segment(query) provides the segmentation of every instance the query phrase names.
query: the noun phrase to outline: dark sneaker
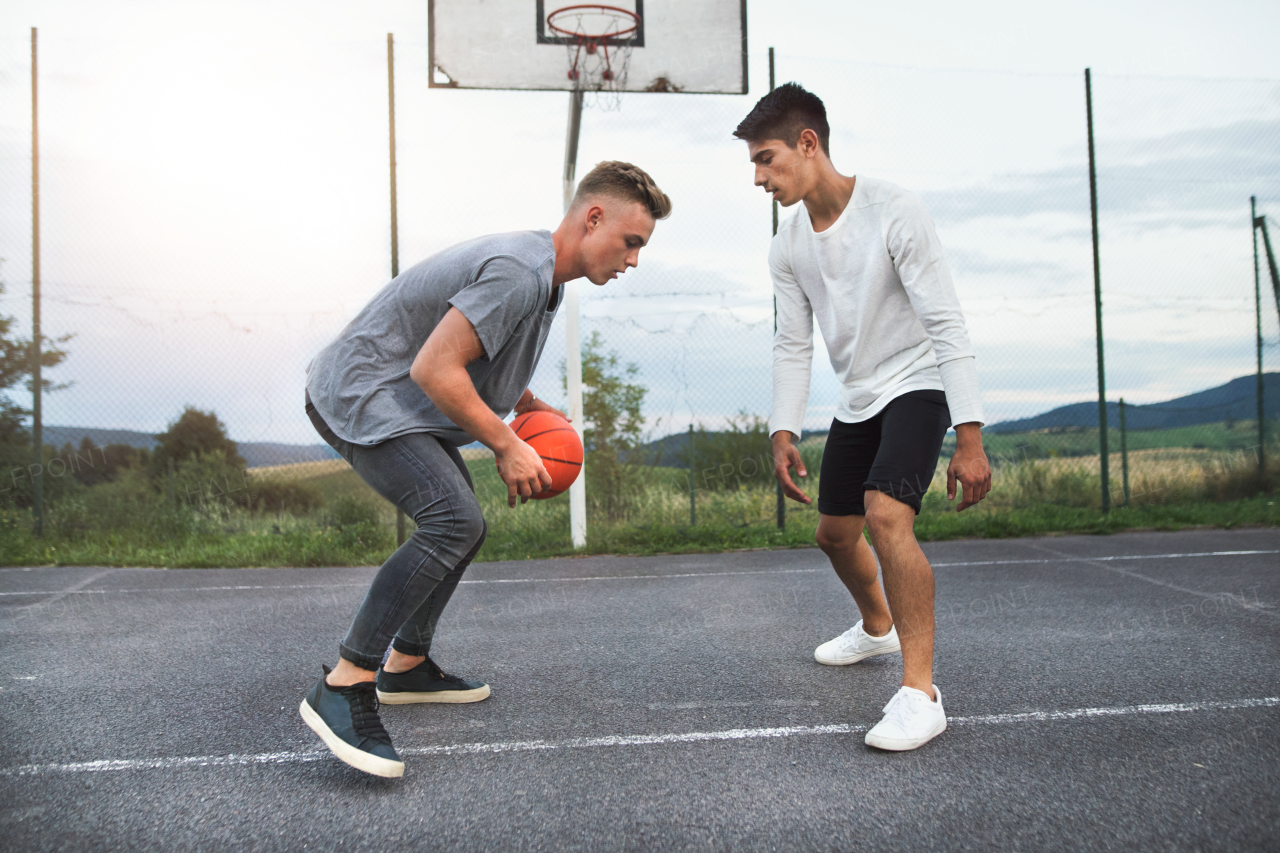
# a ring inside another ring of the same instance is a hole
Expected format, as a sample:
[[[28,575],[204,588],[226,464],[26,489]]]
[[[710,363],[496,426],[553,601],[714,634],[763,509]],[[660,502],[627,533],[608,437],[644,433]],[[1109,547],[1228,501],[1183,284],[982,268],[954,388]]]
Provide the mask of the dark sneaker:
[[[404,765],[392,745],[390,738],[378,716],[375,684],[369,682],[338,688],[330,687],[323,677],[307,695],[299,708],[303,720],[324,742],[339,759],[360,770],[378,776],[394,778],[403,776]],[[325,665],[325,677],[332,671]]]
[[[490,696],[490,687],[483,682],[469,681],[443,672],[428,656],[425,661],[413,669],[402,673],[390,673],[383,669],[378,670],[376,678],[377,698],[381,703],[391,705],[421,703],[467,703],[480,701]]]

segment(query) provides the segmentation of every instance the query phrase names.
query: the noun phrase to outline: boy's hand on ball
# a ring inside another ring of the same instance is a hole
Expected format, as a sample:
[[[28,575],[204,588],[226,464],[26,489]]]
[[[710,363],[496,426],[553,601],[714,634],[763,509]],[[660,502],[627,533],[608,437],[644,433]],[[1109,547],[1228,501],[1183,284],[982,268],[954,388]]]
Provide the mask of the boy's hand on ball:
[[[526,502],[530,497],[543,491],[552,484],[552,480],[537,452],[528,444],[513,435],[511,443],[500,452],[495,452],[495,461],[500,477],[507,486],[509,506],[514,507],[518,496],[521,503]]]

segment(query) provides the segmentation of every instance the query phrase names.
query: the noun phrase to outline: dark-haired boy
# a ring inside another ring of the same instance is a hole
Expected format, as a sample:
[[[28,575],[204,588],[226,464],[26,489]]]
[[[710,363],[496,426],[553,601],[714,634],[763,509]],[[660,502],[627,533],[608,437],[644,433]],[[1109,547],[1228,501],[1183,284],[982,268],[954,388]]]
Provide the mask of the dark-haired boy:
[[[383,564],[339,649],[339,665],[318,681],[299,707],[303,719],[341,760],[372,775],[399,777],[405,768],[377,714],[378,703],[474,702],[489,696],[489,686],[445,674],[429,657],[436,625],[462,575],[484,541],[487,526],[457,446],[478,440],[492,449],[512,507],[552,483],[538,455],[502,421],[510,411],[553,410],[527,390],[560,302],[560,284],[582,277],[601,286],[635,265],[657,222],[670,214],[671,202],[644,171],[631,164],[613,161],[599,164],[580,181],[573,202],[556,231],[527,231],[481,237],[445,250],[405,271],[390,282],[308,366],[306,411],[317,430],[370,486],[417,523],[411,537]]]
[[[820,519],[815,538],[859,607],[862,619],[846,632],[814,650],[820,664],[848,665],[872,656],[902,651],[904,667],[902,687],[884,708],[884,717],[864,738],[869,746],[898,751],[917,748],[946,729],[941,694],[933,683],[934,585],[931,567],[913,535],[914,520],[935,470],[946,430],[954,423],[958,447],[947,469],[948,499],[954,499],[957,479],[964,490],[959,512],[980,501],[990,488],[990,469],[981,442],[982,416],[974,358],[952,280],[930,217],[917,197],[888,182],[840,174],[830,160],[827,115],[820,98],[790,82],[763,97],[734,132],[748,144],[756,182],[784,207],[804,202],[773,240],[769,260],[778,310],[773,359],[773,408],[770,425],[776,476],[788,497],[808,505],[812,500],[792,482],[789,469],[808,475],[797,448],[809,390],[815,315],[840,384],[839,405],[824,449],[818,499]],[[883,592],[877,577],[876,554],[883,568]],[[865,527],[871,533],[875,554],[862,536]]]

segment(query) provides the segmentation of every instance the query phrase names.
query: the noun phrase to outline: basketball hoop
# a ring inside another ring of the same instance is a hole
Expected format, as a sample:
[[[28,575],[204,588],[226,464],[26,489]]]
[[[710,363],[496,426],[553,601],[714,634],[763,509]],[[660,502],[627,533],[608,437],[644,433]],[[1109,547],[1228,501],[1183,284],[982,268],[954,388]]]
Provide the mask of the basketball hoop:
[[[624,91],[635,34],[639,28],[641,20],[638,14],[618,7],[598,4],[581,4],[563,7],[549,14],[546,20],[549,30],[564,39],[568,52],[569,67],[567,75],[575,90],[602,94],[607,93],[610,107],[619,105],[622,91]]]

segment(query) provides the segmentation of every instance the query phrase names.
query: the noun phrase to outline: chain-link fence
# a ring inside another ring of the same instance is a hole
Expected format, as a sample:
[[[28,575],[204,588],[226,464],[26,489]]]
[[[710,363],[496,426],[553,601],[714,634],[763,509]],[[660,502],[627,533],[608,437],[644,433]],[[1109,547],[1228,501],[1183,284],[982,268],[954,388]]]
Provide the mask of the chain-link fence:
[[[156,440],[189,406],[219,417],[249,473],[219,491],[262,494],[240,508],[270,514],[274,529],[361,515],[348,499],[353,477],[314,434],[300,403],[306,363],[385,282],[390,272],[385,45],[328,42],[293,46],[309,63],[285,68],[246,44],[64,40],[41,34],[42,319],[48,337],[68,335],[66,360],[47,375],[70,386],[44,395],[44,440],[55,449],[128,445],[153,452],[151,459],[118,455],[105,480],[134,465],[164,505],[209,501],[209,477],[157,465]],[[1256,303],[1250,196],[1271,228],[1280,209],[1280,82],[1094,76],[1093,83],[1103,320],[1113,503],[1202,499],[1256,493],[1260,435],[1280,433],[1277,302],[1259,235],[1260,300]],[[976,351],[987,419],[986,442],[999,473],[993,508],[1029,502],[1100,504],[1098,377],[1083,76],[935,71],[781,56],[777,81],[796,80],[825,99],[832,126],[831,149],[837,169],[893,181],[920,194],[938,224]],[[631,160],[652,173],[676,204],[632,273],[602,289],[581,282],[583,338],[638,369],[629,381],[643,385],[646,445],[630,453],[624,501],[592,502],[591,530],[690,525],[772,525],[775,509],[763,420],[770,411],[772,298],[766,263],[772,211],[732,130],[767,87],[767,61],[752,55],[750,96],[628,94],[616,110],[588,109],[583,118],[578,174],[601,159]],[[556,225],[567,95],[427,89],[425,43],[396,43],[401,268],[453,243],[486,232]],[[30,93],[25,43],[5,43],[0,128],[1,314],[14,317],[10,339],[31,328]],[[512,552],[568,540],[567,497],[503,520]],[[803,444],[816,462],[839,392],[819,338]],[[560,317],[531,386],[540,398],[563,401],[564,317]],[[105,481],[73,474],[81,457],[43,471],[51,512]],[[4,483],[10,523],[23,525],[32,470],[11,452]],[[1268,419],[1258,423],[1258,316]],[[102,524],[66,510],[72,531]],[[495,487],[482,460],[475,463],[479,489]],[[815,511],[792,505],[790,519],[811,524]],[[24,408],[32,398],[16,383],[7,396]]]

